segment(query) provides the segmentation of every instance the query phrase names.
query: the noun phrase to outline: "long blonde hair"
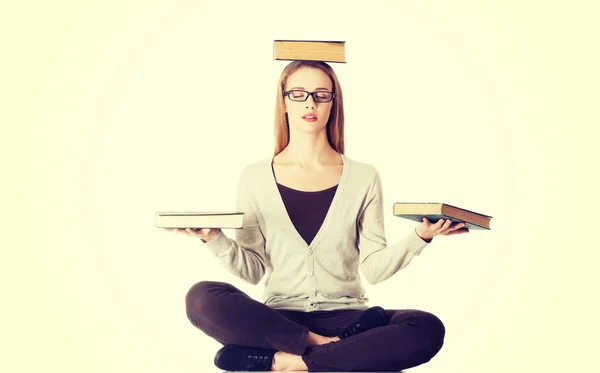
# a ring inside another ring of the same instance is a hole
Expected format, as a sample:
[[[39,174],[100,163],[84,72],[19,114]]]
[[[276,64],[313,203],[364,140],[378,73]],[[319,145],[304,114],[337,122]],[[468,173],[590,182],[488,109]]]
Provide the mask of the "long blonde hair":
[[[343,97],[341,87],[334,71],[327,63],[320,61],[313,61],[301,60],[289,63],[284,69],[281,74],[277,88],[275,111],[275,144],[274,155],[278,154],[288,145],[290,140],[288,119],[284,107],[284,93],[288,77],[297,70],[302,67],[310,67],[317,68],[325,72],[330,78],[332,82],[335,95],[326,127],[328,142],[337,152],[344,154],[344,128]]]

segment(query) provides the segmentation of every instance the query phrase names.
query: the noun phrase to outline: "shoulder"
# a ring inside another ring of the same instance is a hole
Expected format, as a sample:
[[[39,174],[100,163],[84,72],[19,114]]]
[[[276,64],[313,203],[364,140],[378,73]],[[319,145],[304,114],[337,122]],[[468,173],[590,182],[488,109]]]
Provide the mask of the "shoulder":
[[[263,180],[264,181],[268,180],[269,173],[271,172],[271,163],[272,157],[266,157],[255,161],[243,167],[240,173],[240,179],[247,182],[250,181],[254,181],[254,182]]]
[[[348,163],[350,169],[353,177],[374,182],[380,178],[378,170],[376,166],[370,163],[359,161],[344,155],[344,161]]]

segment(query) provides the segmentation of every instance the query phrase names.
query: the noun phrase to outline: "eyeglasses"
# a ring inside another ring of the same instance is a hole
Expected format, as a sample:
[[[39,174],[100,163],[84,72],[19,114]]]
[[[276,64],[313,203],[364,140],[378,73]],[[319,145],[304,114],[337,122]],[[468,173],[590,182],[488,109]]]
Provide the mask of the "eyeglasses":
[[[291,90],[284,93],[284,97],[288,97],[290,100],[298,102],[303,102],[307,100],[309,96],[312,96],[315,102],[324,103],[332,101],[335,96],[334,92],[323,91],[309,92],[301,90]]]

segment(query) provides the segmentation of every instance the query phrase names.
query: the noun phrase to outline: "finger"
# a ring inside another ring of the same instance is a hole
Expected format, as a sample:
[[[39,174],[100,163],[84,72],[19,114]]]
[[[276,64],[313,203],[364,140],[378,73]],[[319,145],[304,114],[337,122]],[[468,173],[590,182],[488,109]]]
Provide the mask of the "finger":
[[[466,225],[467,224],[463,222],[459,222],[461,223],[458,223],[454,225],[450,228],[450,231],[454,231],[465,227]]]
[[[447,219],[444,223],[440,229],[442,232],[448,230],[448,229],[451,225],[452,224],[452,220],[451,219]]]
[[[435,237],[435,236],[440,234],[441,232],[441,228],[444,222],[444,219],[440,219],[434,224],[432,224],[427,227],[432,236]]]
[[[196,233],[195,229],[191,228],[186,228],[185,230],[188,234],[192,235],[196,235]]]
[[[445,223],[445,219],[439,219],[436,223],[432,225],[433,230],[436,231],[440,230],[444,223]]]
[[[203,238],[207,235],[210,230],[211,229],[199,228],[187,228],[187,232],[191,235],[198,237]]]
[[[460,222],[457,222],[455,223],[450,220],[449,221],[452,223],[448,224],[448,221],[444,224],[444,226],[442,230],[445,232],[449,232],[462,228],[464,224]]]
[[[450,231],[444,234],[449,236],[451,235],[467,233],[469,232],[469,229],[467,228],[462,228],[452,231]]]

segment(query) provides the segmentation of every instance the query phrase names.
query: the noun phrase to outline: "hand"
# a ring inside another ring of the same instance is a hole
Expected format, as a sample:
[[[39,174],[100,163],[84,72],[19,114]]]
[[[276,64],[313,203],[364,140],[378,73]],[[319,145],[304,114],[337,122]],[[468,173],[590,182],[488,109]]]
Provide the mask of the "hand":
[[[432,238],[438,235],[449,235],[460,234],[469,232],[468,228],[465,228],[465,223],[458,223],[452,224],[452,220],[448,219],[448,220],[441,219],[434,224],[430,223],[427,218],[423,218],[423,222],[416,227],[416,232],[424,241],[430,242]]]
[[[203,242],[207,242],[217,237],[222,230],[219,228],[163,228],[164,230],[192,236],[199,237]]]

